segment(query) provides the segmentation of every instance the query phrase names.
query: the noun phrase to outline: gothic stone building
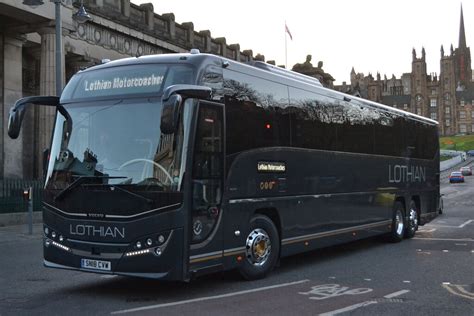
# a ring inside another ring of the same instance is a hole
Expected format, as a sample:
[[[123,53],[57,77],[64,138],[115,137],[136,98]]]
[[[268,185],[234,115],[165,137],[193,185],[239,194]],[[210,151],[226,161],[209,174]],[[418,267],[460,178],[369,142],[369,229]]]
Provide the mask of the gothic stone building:
[[[389,80],[386,76],[382,79],[379,73],[375,79],[370,73],[367,77],[360,73],[356,73],[353,67],[350,76],[351,80],[350,85],[344,83],[335,87],[335,89],[418,114],[438,121],[441,135],[469,134],[474,133],[474,80],[472,74],[470,49],[466,44],[463,12],[461,7],[461,15],[458,48],[454,49],[452,44],[448,55],[441,45],[440,75],[427,73],[426,56],[424,48],[419,59],[414,48],[412,54],[412,68],[410,73],[404,73],[398,80],[394,75]]]
[[[0,0],[0,123],[0,178],[19,178],[32,179],[39,178],[42,172],[41,158],[43,150],[49,146],[54,118],[54,109],[47,107],[32,107],[28,109],[19,139],[11,140],[7,134],[7,125],[9,109],[20,97],[35,95],[55,95],[55,12],[54,3],[45,0],[43,5],[33,8],[23,4],[22,0]],[[83,0],[84,4],[92,20],[84,24],[78,24],[73,18],[73,14],[78,10],[78,0],[64,0],[61,5],[63,54],[62,59],[62,77],[66,81],[81,68],[100,63],[102,59],[114,59],[151,54],[186,52],[193,48],[197,48],[201,51],[220,55],[243,62],[255,59],[265,61],[264,56],[259,54],[254,57],[251,50],[241,51],[239,44],[227,44],[225,38],[212,38],[209,30],[195,31],[192,22],[178,24],[172,13],[159,15],[155,13],[152,4],[135,5],[128,0]]]

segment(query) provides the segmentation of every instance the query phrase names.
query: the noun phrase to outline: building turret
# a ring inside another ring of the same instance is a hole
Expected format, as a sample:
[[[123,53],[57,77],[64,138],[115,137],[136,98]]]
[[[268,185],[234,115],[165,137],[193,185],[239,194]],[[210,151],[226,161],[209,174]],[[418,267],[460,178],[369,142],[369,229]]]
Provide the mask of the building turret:
[[[463,11],[462,6],[461,4],[461,9],[460,24],[459,41],[459,48],[466,48],[466,39],[464,26]]]
[[[454,53],[455,61],[456,82],[459,83],[459,87],[468,87],[472,79],[471,57],[470,50],[466,43],[466,38],[464,25],[463,10],[461,5],[460,25],[459,38],[459,47],[455,49]]]

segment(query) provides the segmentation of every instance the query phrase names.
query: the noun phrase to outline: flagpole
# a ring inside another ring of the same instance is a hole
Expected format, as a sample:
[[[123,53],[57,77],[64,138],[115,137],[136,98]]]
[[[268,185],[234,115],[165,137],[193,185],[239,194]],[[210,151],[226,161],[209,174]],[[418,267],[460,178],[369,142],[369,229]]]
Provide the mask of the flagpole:
[[[287,34],[286,30],[287,26],[286,25],[286,19],[285,21],[285,28],[284,32],[285,40],[285,68],[288,69],[287,60],[287,37],[286,32]]]

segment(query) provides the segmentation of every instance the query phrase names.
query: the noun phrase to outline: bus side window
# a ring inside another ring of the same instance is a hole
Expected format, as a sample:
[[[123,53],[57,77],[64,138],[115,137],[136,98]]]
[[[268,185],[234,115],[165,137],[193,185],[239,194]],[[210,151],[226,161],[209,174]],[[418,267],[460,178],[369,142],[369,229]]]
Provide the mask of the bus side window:
[[[200,80],[200,85],[206,86],[212,88],[212,100],[218,101],[222,102],[224,97],[223,78],[222,68],[213,65],[209,65],[206,69]]]

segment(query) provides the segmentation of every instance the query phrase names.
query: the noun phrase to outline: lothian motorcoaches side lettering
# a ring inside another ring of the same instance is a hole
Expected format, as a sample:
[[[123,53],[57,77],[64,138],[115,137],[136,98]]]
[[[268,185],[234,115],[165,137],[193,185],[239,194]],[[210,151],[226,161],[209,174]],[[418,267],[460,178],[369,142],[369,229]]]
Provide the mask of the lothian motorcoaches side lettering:
[[[399,165],[389,165],[388,175],[389,183],[403,183],[412,182],[410,183],[417,182],[426,182],[426,167],[417,166]]]

